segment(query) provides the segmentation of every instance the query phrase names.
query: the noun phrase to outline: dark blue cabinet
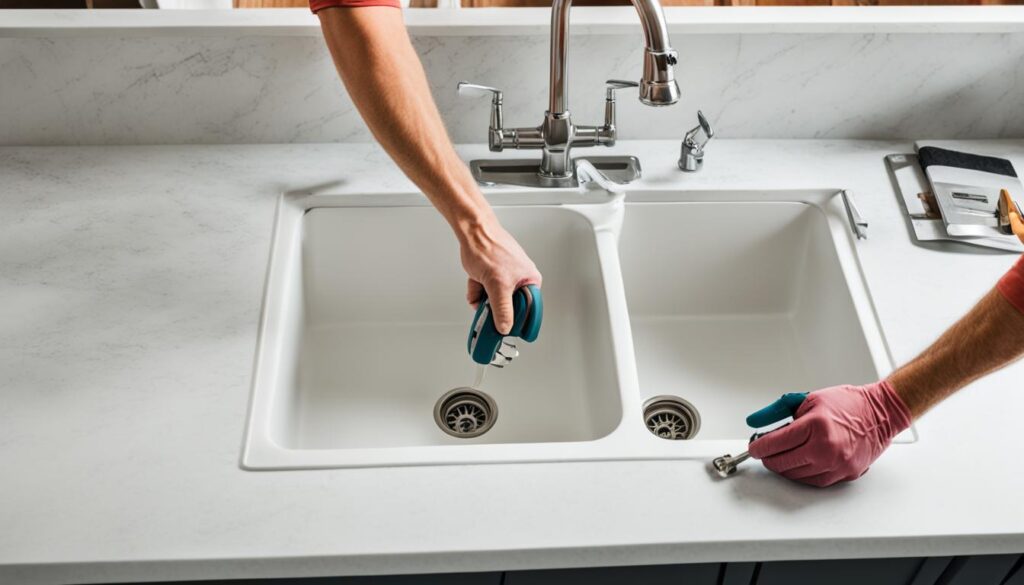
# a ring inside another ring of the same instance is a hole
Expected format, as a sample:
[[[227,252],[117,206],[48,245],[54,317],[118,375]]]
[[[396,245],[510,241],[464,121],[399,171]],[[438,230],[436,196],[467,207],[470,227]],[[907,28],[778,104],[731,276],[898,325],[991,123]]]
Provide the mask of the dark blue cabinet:
[[[548,570],[514,571],[505,573],[504,585],[564,585],[569,584],[602,585],[650,584],[717,585],[722,565],[717,563],[709,564],[672,565]]]
[[[985,555],[981,556],[957,557],[952,560],[934,585],[967,585],[993,583],[1000,585],[1004,585],[1020,562],[1021,555]]]
[[[924,562],[921,558],[892,558],[890,559],[799,561],[787,561],[762,563],[756,581],[756,585],[792,585],[796,583],[826,583],[830,585],[910,585]]]
[[[534,570],[480,573],[464,573],[359,577],[332,577],[277,579],[248,579],[224,581],[183,582],[178,585],[496,585],[837,585],[1024,585],[1024,554],[951,557],[866,559],[717,563]]]

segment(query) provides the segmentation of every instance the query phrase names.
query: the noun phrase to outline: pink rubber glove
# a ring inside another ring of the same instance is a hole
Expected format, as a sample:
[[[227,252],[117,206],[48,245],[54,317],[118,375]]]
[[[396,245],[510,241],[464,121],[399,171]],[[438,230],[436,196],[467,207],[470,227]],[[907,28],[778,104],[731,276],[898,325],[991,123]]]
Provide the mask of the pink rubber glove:
[[[814,486],[823,487],[859,478],[890,444],[894,436],[911,425],[911,417],[908,409],[886,380],[864,386],[837,386],[810,393],[795,413],[793,422],[754,441],[748,446],[751,456],[762,461],[765,467],[789,479]]]

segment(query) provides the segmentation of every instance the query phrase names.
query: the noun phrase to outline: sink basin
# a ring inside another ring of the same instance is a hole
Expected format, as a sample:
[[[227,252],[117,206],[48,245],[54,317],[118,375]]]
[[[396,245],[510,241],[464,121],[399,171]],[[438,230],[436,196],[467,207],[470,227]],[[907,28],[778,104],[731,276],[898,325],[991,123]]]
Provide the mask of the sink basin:
[[[819,207],[797,202],[756,202],[706,203],[651,202],[627,204],[621,238],[620,255],[636,358],[641,399],[665,394],[682,396],[700,412],[702,423],[697,439],[747,438],[751,433],[743,418],[786,392],[806,391],[838,383],[866,383],[879,378],[825,215]]]
[[[434,421],[434,405],[447,390],[473,384],[475,369],[465,348],[470,318],[456,242],[438,214],[417,195],[361,196],[283,195],[274,238],[242,466],[261,469],[710,457],[742,449],[751,431],[743,423],[745,415],[784,393],[873,380],[892,369],[856,259],[855,244],[838,190],[780,192],[635,192],[624,198],[601,193],[503,192],[490,198],[504,226],[516,237],[544,273],[545,319],[538,342],[519,345],[520,356],[505,369],[490,368],[481,388],[498,408],[490,431],[470,439],[450,436]],[[689,440],[666,440],[649,432],[643,404],[661,395],[680,397],[699,412],[700,430]]]
[[[467,442],[440,432],[429,412],[444,391],[474,383],[475,366],[467,359],[466,340],[472,313],[465,300],[465,276],[458,261],[458,247],[448,227],[432,207],[313,208],[303,217],[302,264],[298,283],[304,299],[297,350],[297,372],[271,437],[284,448],[307,449],[424,446]],[[562,275],[543,288],[546,301],[561,310],[549,312],[543,335],[535,344],[522,344],[520,360],[530,367],[491,368],[485,380],[485,389],[500,405],[501,424],[472,443],[588,441],[609,434],[620,420],[619,391],[614,382],[609,323],[594,233],[588,218],[562,207],[500,207],[499,218],[545,272]]]

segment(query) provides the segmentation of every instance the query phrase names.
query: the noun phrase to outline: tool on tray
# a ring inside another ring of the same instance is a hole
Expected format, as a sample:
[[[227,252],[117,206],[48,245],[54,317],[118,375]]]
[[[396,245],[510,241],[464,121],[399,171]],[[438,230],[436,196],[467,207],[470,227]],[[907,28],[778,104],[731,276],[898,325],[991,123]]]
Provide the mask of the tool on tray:
[[[763,428],[794,416],[797,410],[806,398],[807,393],[787,393],[771,404],[749,415],[746,420],[747,425],[754,428]],[[719,477],[726,478],[734,474],[737,470],[739,465],[751,457],[748,450],[736,455],[726,454],[714,459],[711,463],[711,469],[716,472]],[[750,437],[749,442],[753,442],[762,436],[788,425],[788,423],[765,432],[756,432]]]
[[[1016,201],[1013,200],[1008,190],[1001,189],[998,209],[999,225],[1000,229],[1004,234],[1017,236],[1020,241],[1024,244],[1024,215]]]
[[[513,295],[514,322],[508,335],[503,336],[496,329],[489,300],[485,298],[479,303],[470,328],[467,344],[469,354],[474,362],[481,365],[493,365],[500,368],[505,366],[518,356],[518,350],[513,342],[506,340],[510,338],[519,338],[527,342],[534,342],[539,334],[543,317],[543,300],[540,288],[535,285],[527,285],[516,290]]]
[[[1024,252],[1024,241],[1014,237],[1008,223],[1008,210],[1019,209],[1014,201],[1024,195],[1024,189],[1011,162],[1002,158],[985,156],[925,145],[918,148],[917,154],[887,155],[886,162],[901,193],[905,210],[911,222],[915,236],[919,241],[949,240],[984,247],[1016,252]],[[1002,204],[1004,190],[1007,202]],[[1007,217],[1000,214],[1005,207]]]

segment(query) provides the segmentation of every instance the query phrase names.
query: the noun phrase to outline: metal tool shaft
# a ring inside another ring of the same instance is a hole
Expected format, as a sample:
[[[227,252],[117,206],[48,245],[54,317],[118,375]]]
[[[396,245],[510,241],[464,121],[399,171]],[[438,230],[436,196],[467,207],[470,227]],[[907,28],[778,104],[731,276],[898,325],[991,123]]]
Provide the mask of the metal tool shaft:
[[[759,410],[747,417],[746,422],[748,426],[756,428],[765,428],[791,417],[795,417],[798,410],[807,397],[807,393],[787,393],[771,404]],[[736,473],[738,465],[751,457],[749,451],[744,451],[738,455],[727,454],[714,459],[709,466],[720,478],[726,478]],[[754,433],[749,440],[750,444],[768,433],[782,429],[791,423],[787,423],[767,431]]]
[[[723,478],[729,477],[737,471],[738,465],[750,458],[750,452],[745,451],[735,456],[727,454],[714,459],[712,463],[712,467],[719,476]]]

